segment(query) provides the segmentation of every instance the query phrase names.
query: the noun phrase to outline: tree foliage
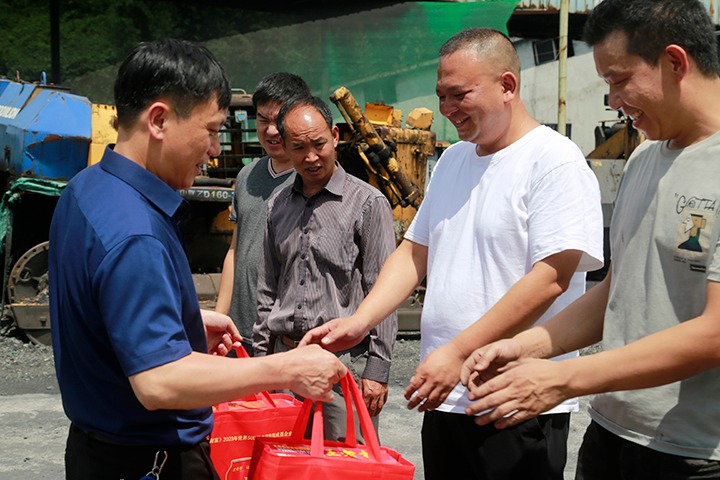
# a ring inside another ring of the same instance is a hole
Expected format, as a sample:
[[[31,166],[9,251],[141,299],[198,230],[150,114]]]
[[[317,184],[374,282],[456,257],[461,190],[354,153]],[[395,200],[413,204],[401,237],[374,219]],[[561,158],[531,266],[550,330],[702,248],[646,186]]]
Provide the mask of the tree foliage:
[[[58,0],[60,12],[60,54],[61,84],[81,75],[119,63],[133,46],[142,41],[171,37],[200,42],[223,36],[236,34],[272,25],[273,22],[282,21],[289,15],[272,15],[256,10],[248,11],[241,8],[208,5],[203,2],[192,2],[133,0]],[[0,0],[0,76],[16,77],[16,71],[27,81],[39,80],[41,72],[51,72],[50,19],[50,0]]]

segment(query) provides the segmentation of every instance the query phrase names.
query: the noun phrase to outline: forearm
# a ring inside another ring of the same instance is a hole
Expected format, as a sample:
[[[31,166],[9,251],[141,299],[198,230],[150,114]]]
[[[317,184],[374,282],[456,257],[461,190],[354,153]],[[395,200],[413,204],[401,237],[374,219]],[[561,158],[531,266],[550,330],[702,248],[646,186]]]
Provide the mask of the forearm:
[[[715,326],[707,328],[707,319],[698,318],[639,340],[623,347],[566,361],[568,380],[567,384],[574,396],[587,395],[604,392],[649,388],[675,382],[720,365],[720,340],[714,332]],[[713,348],[705,348],[711,344]]]
[[[388,257],[381,270],[373,287],[356,311],[353,317],[362,320],[367,323],[368,330],[376,326],[395,311],[412,293],[420,282],[425,278],[427,267],[427,247],[404,240],[392,254]]]
[[[216,302],[215,311],[228,315],[232,298],[234,278],[234,272],[236,260],[235,253],[235,232],[233,235],[232,243],[224,259],[220,283],[218,290],[218,294]]]
[[[561,272],[555,265],[552,257],[547,261],[538,262],[533,269],[512,286],[504,296],[483,316],[453,339],[452,343],[466,358],[474,350],[499,339],[511,337],[531,327],[547,310],[558,297],[566,290],[579,258],[576,254],[567,255],[563,252],[557,255],[564,255],[571,262]]]
[[[546,322],[534,328],[520,333],[513,338],[521,343],[523,357],[544,358],[549,358],[580,349],[599,342],[602,338],[604,318],[607,305],[611,280],[611,269],[604,280],[589,290],[567,307]]]
[[[720,365],[720,318],[717,308],[708,308],[699,316],[631,343],[623,347],[575,359],[568,364],[570,379],[568,383],[574,390],[583,394],[646,388],[667,384],[684,379]]]
[[[131,385],[141,403],[150,410],[161,409],[189,409],[205,407],[249,395],[253,393],[267,390],[288,388],[291,383],[291,370],[287,367],[284,356],[280,355],[246,359],[235,359],[194,352],[178,360],[140,373],[130,377]]]

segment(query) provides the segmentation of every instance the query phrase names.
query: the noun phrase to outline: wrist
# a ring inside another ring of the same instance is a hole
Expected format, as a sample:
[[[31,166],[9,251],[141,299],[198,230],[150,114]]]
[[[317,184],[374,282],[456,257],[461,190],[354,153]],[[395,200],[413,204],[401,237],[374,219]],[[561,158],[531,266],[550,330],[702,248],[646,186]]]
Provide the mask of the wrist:
[[[364,332],[364,335],[367,335],[378,322],[374,322],[372,317],[363,313],[358,310],[355,314],[350,317],[350,318],[355,330]]]
[[[563,384],[566,390],[567,398],[572,398],[584,396],[596,393],[596,390],[593,386],[593,381],[596,377],[597,372],[593,373],[591,360],[583,357],[578,357],[557,362],[559,367],[562,369],[562,373],[564,380]],[[589,371],[586,367],[590,367]]]
[[[277,363],[271,363],[271,369],[273,377],[277,379],[278,387],[277,389],[283,389],[292,390],[294,382],[297,380],[298,374],[295,368],[297,363],[292,354],[293,350],[291,350],[270,355],[266,355],[261,358],[267,361]]]
[[[521,332],[509,339],[516,344],[519,354],[519,358],[547,358],[554,356],[552,350],[552,344],[549,340],[549,337],[543,328],[535,327]]]
[[[456,337],[447,344],[448,348],[456,358],[464,362],[472,353],[476,349],[464,344]]]

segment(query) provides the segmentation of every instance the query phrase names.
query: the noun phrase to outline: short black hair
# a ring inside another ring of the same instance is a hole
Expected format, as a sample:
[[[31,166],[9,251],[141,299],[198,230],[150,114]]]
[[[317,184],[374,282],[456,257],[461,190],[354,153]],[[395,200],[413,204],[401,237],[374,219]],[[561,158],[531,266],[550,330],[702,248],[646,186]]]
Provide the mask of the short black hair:
[[[511,72],[520,80],[521,64],[515,46],[508,36],[496,29],[481,27],[473,27],[462,30],[454,35],[443,44],[439,51],[440,57],[447,56],[461,50],[472,50],[478,55],[504,70]]]
[[[285,132],[284,119],[291,111],[304,106],[308,106],[317,110],[323,117],[328,127],[332,130],[333,124],[333,118],[331,110],[328,104],[320,98],[315,96],[299,96],[289,99],[280,109],[276,121],[276,125],[279,133],[282,138],[285,139]]]
[[[300,76],[286,72],[275,72],[266,76],[258,83],[252,96],[252,102],[254,107],[271,103],[283,104],[290,99],[297,96],[311,96],[311,92],[306,82]]]
[[[672,44],[682,47],[695,62],[703,75],[707,77],[718,77],[718,49],[714,26],[703,4],[697,0],[604,0],[593,9],[584,27],[584,40],[592,47],[602,42],[611,34],[617,31],[623,32],[627,37],[627,53],[639,56],[650,65],[655,66],[665,48]]]
[[[231,99],[231,89],[230,82],[223,68],[207,48],[182,40],[167,39],[141,43],[128,55],[120,66],[114,87],[115,104],[117,108],[118,125],[128,127],[132,125],[143,110],[154,101],[164,97],[168,98],[173,108],[181,118],[187,118],[197,105],[215,98],[219,109],[227,109]]]

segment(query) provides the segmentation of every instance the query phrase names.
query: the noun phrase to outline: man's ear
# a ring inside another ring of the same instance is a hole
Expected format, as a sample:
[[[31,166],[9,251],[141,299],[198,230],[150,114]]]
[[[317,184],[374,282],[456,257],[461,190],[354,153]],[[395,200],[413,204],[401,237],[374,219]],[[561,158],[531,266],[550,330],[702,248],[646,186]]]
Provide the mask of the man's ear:
[[[147,108],[147,128],[151,137],[157,140],[161,140],[164,138],[167,128],[167,124],[169,116],[172,111],[168,104],[161,101],[156,101]]]
[[[690,60],[685,49],[675,44],[672,44],[665,47],[664,52],[665,57],[671,66],[673,73],[680,78],[684,77],[688,72]]]
[[[500,80],[503,91],[503,95],[506,101],[510,101],[517,95],[518,85],[517,77],[511,71],[505,71],[501,76]]]
[[[339,129],[337,125],[333,125],[332,130],[333,143],[335,148],[338,146],[339,142]]]

